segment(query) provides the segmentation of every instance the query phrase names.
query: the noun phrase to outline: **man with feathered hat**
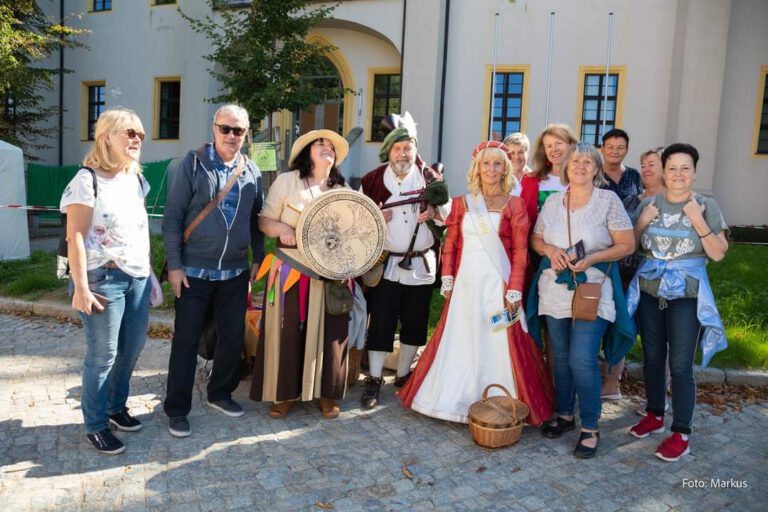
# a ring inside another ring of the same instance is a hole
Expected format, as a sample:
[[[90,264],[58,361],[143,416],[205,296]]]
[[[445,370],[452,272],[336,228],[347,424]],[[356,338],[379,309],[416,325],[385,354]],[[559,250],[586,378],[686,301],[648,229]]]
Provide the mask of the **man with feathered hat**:
[[[400,322],[400,349],[395,386],[402,387],[410,374],[410,367],[419,346],[425,345],[427,340],[427,328],[431,299],[437,272],[439,239],[434,230],[450,213],[449,195],[440,172],[426,165],[417,154],[417,138],[416,125],[407,111],[404,115],[388,115],[381,123],[390,130],[384,140],[379,155],[382,165],[366,174],[361,180],[361,191],[381,206],[387,223],[385,249],[389,254],[383,265],[383,274],[377,284],[371,288],[368,305],[371,316],[366,347],[368,351],[370,375],[366,380],[361,399],[362,408],[370,409],[376,406],[383,381],[382,375],[385,358],[393,349],[395,333]],[[418,198],[423,200],[390,207],[386,206],[409,198]]]

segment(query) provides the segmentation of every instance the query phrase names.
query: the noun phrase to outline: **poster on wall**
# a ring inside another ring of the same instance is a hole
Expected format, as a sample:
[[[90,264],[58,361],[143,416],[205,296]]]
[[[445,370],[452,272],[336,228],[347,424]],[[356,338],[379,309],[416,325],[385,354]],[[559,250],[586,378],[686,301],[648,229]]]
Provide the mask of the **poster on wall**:
[[[278,169],[277,162],[277,151],[275,142],[262,142],[250,144],[250,157],[262,172],[267,171],[275,171]]]

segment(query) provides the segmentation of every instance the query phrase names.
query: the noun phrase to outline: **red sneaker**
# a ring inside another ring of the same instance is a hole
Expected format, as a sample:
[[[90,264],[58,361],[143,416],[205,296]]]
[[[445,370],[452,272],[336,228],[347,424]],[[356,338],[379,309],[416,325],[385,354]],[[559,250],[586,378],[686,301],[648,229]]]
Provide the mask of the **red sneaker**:
[[[651,434],[661,433],[665,432],[663,417],[658,419],[653,413],[647,413],[645,417],[639,422],[631,427],[629,433],[637,438],[644,438]]]
[[[689,453],[688,441],[683,439],[680,433],[675,432],[674,434],[663,441],[656,450],[655,455],[662,460],[670,462],[676,462],[684,455]]]

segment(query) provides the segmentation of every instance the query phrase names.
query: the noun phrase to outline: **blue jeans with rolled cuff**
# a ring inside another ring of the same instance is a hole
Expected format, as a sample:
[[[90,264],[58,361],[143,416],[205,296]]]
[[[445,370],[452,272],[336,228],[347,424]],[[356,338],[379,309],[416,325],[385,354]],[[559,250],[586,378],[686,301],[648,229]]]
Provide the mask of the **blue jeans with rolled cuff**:
[[[663,416],[666,396],[666,362],[668,357],[671,378],[673,421],[670,431],[684,434],[690,434],[696,395],[696,387],[693,368],[701,327],[697,317],[697,298],[683,298],[671,300],[660,299],[641,291],[637,312],[637,316],[644,354],[644,379],[648,404],[646,410],[657,416]]]
[[[550,316],[545,316],[550,341],[554,355],[554,378],[557,416],[569,416],[574,414],[576,396],[578,396],[581,427],[590,430],[596,430],[601,412],[601,380],[598,357],[602,339],[609,325],[608,321],[599,317],[594,321],[573,320],[570,318],[556,319]]]
[[[145,344],[148,328],[149,301],[151,286],[149,277],[135,278],[116,268],[101,267],[87,272],[89,290],[106,297],[109,301],[102,313],[80,314],[86,337],[86,350],[82,381],[81,404],[87,434],[95,433],[108,428],[108,416],[121,412],[125,408],[129,393],[130,381],[136,362]],[[75,288],[70,280],[70,295]]]

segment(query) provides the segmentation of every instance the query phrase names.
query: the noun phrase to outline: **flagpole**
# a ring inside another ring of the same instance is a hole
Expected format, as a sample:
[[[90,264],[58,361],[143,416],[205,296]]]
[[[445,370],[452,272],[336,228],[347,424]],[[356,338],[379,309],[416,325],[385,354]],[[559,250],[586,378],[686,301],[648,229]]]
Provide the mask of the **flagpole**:
[[[546,102],[544,123],[546,127],[549,123],[550,90],[551,77],[554,34],[555,13],[554,11],[550,13],[550,34],[549,41],[548,64],[547,72],[546,93]]]
[[[604,91],[602,125],[602,132],[600,136],[604,135],[606,133],[607,113],[608,90],[608,86],[610,74],[610,66],[612,42],[613,12],[609,12],[608,35],[607,51],[606,60],[606,67],[604,89]],[[614,105],[614,117],[616,110],[616,105]],[[615,116],[614,118],[614,125],[615,123]]]
[[[491,95],[490,110],[488,132],[488,140],[491,140],[494,114],[493,116],[495,97],[495,85],[497,62],[497,50],[499,27],[500,13],[496,12],[495,15],[495,19],[494,38],[492,60],[492,84]]]

